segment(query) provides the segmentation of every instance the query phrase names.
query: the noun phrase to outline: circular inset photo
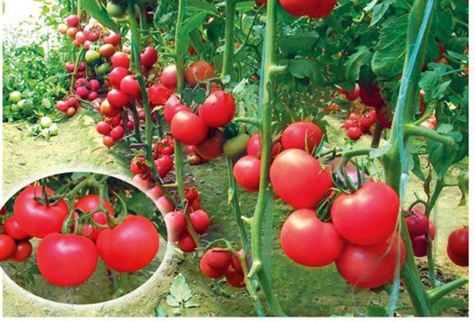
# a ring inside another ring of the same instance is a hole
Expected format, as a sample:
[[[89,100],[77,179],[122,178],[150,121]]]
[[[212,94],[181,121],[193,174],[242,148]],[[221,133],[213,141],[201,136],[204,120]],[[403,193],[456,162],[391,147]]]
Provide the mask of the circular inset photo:
[[[12,281],[29,292],[42,298],[60,303],[81,304],[90,304],[103,302],[118,298],[133,291],[142,285],[157,271],[165,256],[166,248],[166,225],[155,204],[148,196],[132,185],[120,179],[99,173],[76,172],[59,174],[40,179],[24,187],[10,198],[2,208],[0,218],[0,266]]]

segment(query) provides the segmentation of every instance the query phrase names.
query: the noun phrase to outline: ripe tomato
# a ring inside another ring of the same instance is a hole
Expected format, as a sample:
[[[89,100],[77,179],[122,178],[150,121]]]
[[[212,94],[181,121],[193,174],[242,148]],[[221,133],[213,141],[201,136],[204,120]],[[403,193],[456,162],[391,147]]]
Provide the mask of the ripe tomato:
[[[405,263],[405,250],[404,241],[396,234],[394,234],[383,242],[368,246],[357,245],[350,243],[346,243],[342,252],[336,262],[336,266],[339,272],[346,281],[352,285],[362,288],[375,288],[383,285],[393,280],[398,263],[400,270]],[[399,256],[399,264],[398,261],[398,254]]]
[[[119,67],[123,67],[127,69],[129,69],[130,65],[130,59],[129,55],[123,52],[116,52],[111,58],[112,67],[114,68]]]
[[[175,90],[177,85],[176,65],[172,64],[173,65],[166,66],[163,70],[160,76],[160,82],[168,88],[172,90]]]
[[[196,245],[192,237],[187,233],[185,233],[179,240],[177,244],[180,249],[181,250],[186,253],[190,253],[195,251],[196,249]]]
[[[209,266],[207,257],[206,255],[207,253],[204,254],[200,261],[200,266],[201,270],[204,274],[210,278],[216,279],[221,277],[225,274],[227,267],[217,269]]]
[[[207,126],[212,127],[224,127],[231,121],[234,116],[235,112],[235,105],[233,97],[229,93],[219,90],[214,92],[213,92],[199,108],[198,112],[199,116]]]
[[[148,175],[146,175],[136,174],[132,179],[132,184],[139,189],[143,191],[147,191],[150,186],[150,179]]]
[[[227,282],[232,286],[238,288],[242,288],[246,286],[244,282],[244,274],[241,272],[236,271],[232,265],[229,265],[226,270],[225,274]]]
[[[115,32],[110,31],[110,34],[106,35],[104,35],[102,39],[105,44],[110,44],[115,47],[119,45],[121,41],[121,35],[119,34],[113,33]]]
[[[380,93],[380,89],[378,84],[374,85],[373,88],[367,88],[361,84],[360,85],[360,97],[364,104],[371,106],[377,109],[382,107],[386,104]]]
[[[105,229],[100,232],[96,242],[99,255],[104,262],[113,269],[119,272],[131,273],[141,269],[148,265],[155,257],[159,248],[159,235],[153,223],[147,218],[137,215],[133,216],[129,215],[117,226],[111,229]]]
[[[352,140],[356,140],[360,138],[362,134],[362,129],[356,126],[355,126],[353,127],[349,127],[351,128],[347,129],[346,133],[349,139],[350,138]]]
[[[23,240],[16,243],[16,249],[14,253],[9,259],[15,262],[22,262],[29,258],[31,256],[32,252],[32,245],[29,240]]]
[[[221,130],[216,128],[217,129],[210,129],[206,139],[202,143],[195,145],[196,152],[201,156],[209,160],[211,160],[220,157],[223,152],[224,138],[224,134]]]
[[[261,165],[261,161],[255,157],[247,155],[240,158],[235,164],[233,170],[233,174],[236,181],[239,185],[243,187],[249,191],[254,192],[259,190],[260,172]]]
[[[119,110],[123,107],[128,105],[129,104],[131,99],[128,95],[121,91],[116,89],[113,89],[107,93],[107,100],[112,108]]]
[[[291,14],[298,16],[308,16],[314,18],[321,18],[325,17],[330,14],[336,4],[336,0],[279,0],[280,4],[285,10]]]
[[[306,152],[298,149],[290,149],[284,151],[277,156],[270,168],[270,180],[276,194],[285,202],[296,208],[315,208],[318,204],[328,193],[333,184],[330,171],[323,169],[318,161]]]
[[[143,53],[140,54],[140,60],[141,64],[147,68],[151,68],[157,61],[158,59],[158,55],[156,50],[152,47],[146,47],[143,52]]]
[[[16,240],[20,240],[29,239],[32,237],[26,233],[19,225],[14,216],[13,217],[9,217],[4,223],[5,232],[14,239]]]
[[[360,245],[369,245],[381,243],[387,239],[395,230],[398,216],[399,206],[399,197],[395,191],[387,184],[380,182],[371,182],[367,181],[359,190],[351,194],[342,194],[334,200],[331,210],[331,216],[336,229],[342,237],[351,242]]]
[[[115,52],[115,46],[114,46],[110,44],[104,44],[99,48],[99,52],[102,57],[108,58],[112,57],[112,56]]]
[[[231,264],[234,270],[241,273],[243,272],[243,269],[241,263],[237,257],[236,256],[232,256],[231,260]],[[243,249],[239,249],[237,253],[242,256],[244,253]]]
[[[160,197],[163,196],[163,192],[161,188],[157,185],[154,186],[146,191],[146,195],[150,198],[155,201],[156,200]]]
[[[186,221],[183,212],[179,211],[174,211],[165,213],[164,218],[167,228],[168,237],[168,241],[175,242],[179,240],[183,236],[186,231]]]
[[[301,265],[312,267],[323,267],[335,261],[341,253],[344,244],[343,240],[334,227],[332,223],[326,223],[319,220],[316,216],[315,211],[308,209],[298,209],[291,214],[285,221],[281,231],[280,239],[283,250],[288,257],[295,262]]]
[[[111,147],[115,145],[115,141],[111,136],[107,135],[103,137],[103,143],[105,146],[110,148]]]
[[[123,78],[130,74],[130,73],[127,68],[123,67],[115,67],[109,74],[109,80],[110,84],[112,87],[120,90],[121,80],[122,82]]]
[[[98,253],[95,244],[89,239],[82,236],[71,234],[52,233],[46,236],[39,244],[37,250],[37,262],[38,268],[41,274],[49,283],[59,286],[76,286],[81,284],[88,280],[94,272],[98,261]]]
[[[197,234],[204,234],[209,227],[210,221],[208,214],[205,211],[201,210],[197,210],[191,213],[190,214],[190,218],[192,225],[195,230]]]
[[[160,105],[164,105],[171,96],[174,93],[169,88],[162,84],[155,84],[148,88],[149,101],[151,106],[154,107]]]
[[[13,213],[16,220],[21,229],[26,233],[34,237],[42,238],[51,233],[58,232],[61,230],[62,223],[68,214],[68,208],[66,202],[61,199],[55,204],[44,205],[34,199],[38,197],[42,198],[42,186],[28,186],[18,195],[14,203]],[[50,196],[54,194],[54,191],[46,187],[45,190],[47,195]]]
[[[255,157],[259,159],[261,159],[261,151],[262,147],[261,140],[262,142],[260,133],[256,133],[251,136],[249,140],[246,148],[247,154]],[[281,151],[282,150],[282,146],[280,142],[275,142],[272,147],[271,154],[271,158],[274,159]]]
[[[355,121],[353,120],[347,119],[344,123],[344,128],[347,130],[353,127],[356,127],[357,125]]]
[[[370,128],[374,123],[376,118],[375,115],[375,114],[367,112],[365,113],[359,117],[359,124],[364,127],[366,128]]]
[[[180,111],[176,113],[171,122],[171,130],[172,136],[180,142],[186,144],[190,145],[194,145],[199,144],[204,141],[207,135],[208,131],[208,127],[203,122],[200,117],[190,112],[184,111]]]
[[[100,200],[99,195],[90,194],[83,197],[76,202],[73,208],[78,210],[85,214],[86,213],[94,211],[99,208],[99,202]],[[95,242],[100,232],[104,228],[96,228],[91,224],[87,224],[81,223],[78,227],[78,231],[82,231],[82,235]],[[107,215],[103,211],[99,211],[92,214],[91,218],[94,222],[98,224],[103,225],[107,224]],[[110,204],[105,200],[103,200],[103,206],[109,214],[110,216],[114,217],[114,211]],[[80,218],[80,216],[76,214],[74,217]]]
[[[130,166],[130,170],[135,174],[145,174],[147,171],[148,173],[148,166],[144,163],[146,162],[146,158],[143,156],[138,156],[131,160]]]
[[[201,260],[206,262],[207,265],[211,268],[217,270],[225,270],[231,263],[231,259],[232,255],[230,252],[224,251],[219,251],[215,249],[211,249],[207,251],[206,251]]]
[[[204,61],[197,61],[188,66],[185,70],[185,79],[188,84],[193,87],[197,86],[198,81],[203,81],[210,78],[214,77],[214,70],[212,66],[208,63]]]
[[[427,217],[422,213],[415,209],[412,209],[412,215],[406,218],[405,219],[405,220],[410,237],[413,238],[419,236],[425,235],[427,232],[429,228],[429,221]]]
[[[165,177],[173,167],[174,165],[173,159],[168,155],[162,155],[161,157],[157,158],[154,162],[160,177]]]
[[[111,131],[109,135],[115,141],[121,140],[124,137],[125,131],[123,127],[119,125],[119,126],[114,127]]]
[[[453,231],[449,236],[447,248],[447,252],[449,257],[456,265],[461,266],[469,266],[469,233],[468,228],[464,228]]]
[[[141,97],[141,91],[140,86],[138,81],[134,75],[127,75],[121,80],[120,87],[120,91],[125,94],[134,99],[140,99]]]
[[[293,149],[299,149],[313,153],[318,147],[322,139],[323,133],[319,127],[315,124],[310,122],[305,122],[303,121],[290,124],[283,132],[281,140],[282,144],[284,150]]]
[[[100,112],[103,116],[108,117],[114,117],[120,114],[121,110],[122,109],[117,109],[112,107],[110,103],[109,103],[107,99],[106,99],[104,100],[103,100],[100,106]]]
[[[174,141],[172,138],[168,137],[161,139],[157,146],[157,149],[159,153],[164,155],[168,155],[170,156],[174,154]]]
[[[0,262],[3,261],[7,260],[13,255],[16,250],[16,247],[14,239],[10,236],[1,234],[0,237]]]
[[[162,196],[158,198],[156,202],[155,202],[157,207],[162,215],[166,214],[174,210],[175,208],[174,206],[169,199],[168,200],[166,196]]]

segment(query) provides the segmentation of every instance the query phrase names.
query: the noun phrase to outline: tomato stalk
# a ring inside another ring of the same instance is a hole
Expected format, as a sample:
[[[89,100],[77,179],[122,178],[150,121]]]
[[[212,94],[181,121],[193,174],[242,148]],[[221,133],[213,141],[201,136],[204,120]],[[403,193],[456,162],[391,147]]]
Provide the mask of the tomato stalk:
[[[224,77],[232,72],[232,68],[234,52],[234,36],[235,18],[235,14],[237,3],[242,2],[247,0],[226,0],[225,3],[225,46],[223,56],[223,67],[221,76]]]
[[[140,119],[137,110],[136,106],[133,104],[132,103],[129,107],[130,110],[134,121],[134,135],[137,141],[137,142],[142,143],[142,140],[140,130]]]

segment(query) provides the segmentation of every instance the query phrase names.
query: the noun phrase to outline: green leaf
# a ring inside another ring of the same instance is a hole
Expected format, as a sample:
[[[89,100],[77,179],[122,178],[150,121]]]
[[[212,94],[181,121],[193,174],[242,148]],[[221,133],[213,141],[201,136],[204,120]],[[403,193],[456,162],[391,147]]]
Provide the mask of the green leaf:
[[[182,93],[182,98],[181,98],[183,103],[188,106],[191,106],[193,102],[194,96],[194,94],[193,89],[189,88],[185,88]]]
[[[180,302],[171,295],[167,295],[166,301],[169,306],[174,307],[180,307]]]
[[[307,50],[312,47],[317,43],[319,38],[317,33],[317,35],[313,37],[311,36],[296,36],[288,35],[281,36],[277,38],[277,45],[284,51],[290,54],[297,53],[304,50]]]
[[[459,147],[458,143],[452,146],[448,146],[430,139],[427,139],[427,148],[432,165],[437,174],[438,178],[442,178],[445,174],[450,166],[454,163]],[[451,132],[447,134],[451,136],[456,140],[461,136],[460,132]]]
[[[381,30],[379,40],[375,48],[375,52],[371,64],[373,72],[380,77],[393,77],[400,74],[403,68],[406,51],[408,20],[408,15],[403,15],[392,21],[387,23]]]
[[[384,15],[392,4],[396,2],[396,0],[386,0],[375,5],[372,9],[372,17],[370,25],[370,27],[375,25],[382,19]],[[376,2],[378,1],[373,1],[372,4]],[[367,11],[366,9],[365,7],[365,11]]]
[[[80,0],[81,9],[85,10],[88,14],[96,19],[100,23],[104,26],[114,31],[115,33],[120,34],[120,30],[119,27],[112,18],[108,15],[107,11],[101,3],[97,0]]]
[[[450,308],[454,308],[467,309],[469,304],[465,301],[461,299],[449,298],[445,297],[435,303],[432,308],[432,312],[434,316],[440,316],[441,312],[445,310]]]
[[[149,197],[142,193],[135,193],[137,194],[132,194],[129,198],[125,199],[126,203],[127,209],[135,213],[136,214],[144,216],[150,219],[154,214],[156,210],[156,207],[153,201]]]
[[[192,292],[190,288],[185,279],[184,275],[180,273],[174,279],[172,284],[170,288],[170,293],[178,302],[183,303],[191,299],[192,296]]]
[[[415,176],[421,180],[421,181],[425,181],[425,176],[421,168],[419,156],[415,154],[413,154],[412,157],[413,158],[409,160],[410,164],[409,168]]]
[[[166,311],[162,305],[158,306],[154,309],[154,317],[167,317],[168,315]]]
[[[449,133],[449,132],[453,130],[453,125],[449,124],[439,124],[436,130],[436,132],[443,134]]]
[[[206,13],[200,12],[189,17],[183,21],[178,34],[177,33],[177,38],[181,40],[177,42],[176,54],[179,56],[185,54],[188,49],[190,41],[189,34],[195,29],[201,26],[207,15]]]
[[[187,10],[191,12],[192,11],[196,11],[206,13],[210,15],[219,15],[219,13],[216,8],[214,4],[201,0],[188,0],[187,3]]]
[[[194,100],[196,104],[202,104],[205,102],[206,98],[206,91],[202,88],[199,87],[194,90]]]
[[[447,89],[451,82],[451,80],[446,81],[442,81],[442,77],[440,76],[439,71],[430,70],[423,73],[419,82],[419,86],[425,93],[425,98],[426,102],[430,104],[430,103],[434,101],[441,100],[445,95]],[[429,66],[433,66],[430,63]],[[438,65],[443,65],[442,63]]]
[[[362,66],[370,64],[372,58],[372,54],[366,46],[360,46],[356,47],[357,51],[353,55],[349,56],[347,62],[345,63],[346,69],[345,74],[346,78],[350,83],[354,83],[359,77],[360,71]]]
[[[387,316],[387,312],[385,307],[379,306],[373,305],[375,306],[367,306],[366,309],[366,316],[371,317],[385,317]]]
[[[304,78],[312,78],[312,73],[316,72],[315,71],[315,64],[312,62],[306,59],[295,59],[289,61],[289,71],[291,75],[297,78],[303,79]]]

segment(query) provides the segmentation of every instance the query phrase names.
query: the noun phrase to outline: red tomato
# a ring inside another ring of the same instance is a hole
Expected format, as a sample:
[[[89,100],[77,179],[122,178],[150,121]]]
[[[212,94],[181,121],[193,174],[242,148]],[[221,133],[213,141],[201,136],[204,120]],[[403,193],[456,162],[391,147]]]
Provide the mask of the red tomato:
[[[148,166],[144,163],[146,162],[146,158],[143,156],[136,156],[135,158],[131,160],[130,166],[130,170],[135,174],[144,174],[148,172]]]
[[[121,91],[116,89],[113,89],[107,93],[107,100],[112,108],[119,110],[123,107],[128,105],[129,104],[131,99],[128,95]]]
[[[469,266],[469,233],[468,228],[464,228],[453,231],[449,236],[447,248],[447,252],[449,257],[456,265],[461,266]]]
[[[103,144],[107,147],[111,147],[115,145],[115,141],[111,136],[107,135],[103,137]]]
[[[164,218],[167,228],[168,237],[168,241],[175,242],[179,240],[186,232],[186,221],[183,212],[179,211],[173,211],[165,214]]]
[[[175,90],[177,86],[177,82],[176,65],[172,64],[164,68],[160,76],[160,82],[168,88],[172,90]]]
[[[298,209],[291,214],[286,220],[282,228],[280,238],[282,249],[289,258],[298,264],[310,267],[322,267],[328,265],[336,260],[342,251],[344,243],[343,240],[334,227],[332,223],[326,223],[319,220],[316,216],[315,211],[308,209]]]
[[[234,116],[235,112],[235,105],[233,97],[229,93],[219,90],[211,94],[202,105],[200,105],[198,112],[199,116],[207,126],[212,127],[224,127],[231,121]]]
[[[346,133],[349,139],[350,138],[352,140],[356,140],[360,138],[362,134],[362,129],[356,126],[355,126],[353,127],[349,127],[351,128],[347,129]]]
[[[0,237],[0,262],[3,261],[7,260],[13,255],[16,250],[16,245],[14,239],[10,236],[1,234]]]
[[[158,142],[157,149],[160,154],[172,156],[174,153],[174,141],[172,138],[168,137],[167,138],[163,138],[159,143]]]
[[[175,208],[173,204],[171,202],[166,196],[161,196],[155,202],[157,207],[162,215],[166,214],[174,210]]]
[[[380,89],[378,84],[374,85],[373,88],[367,88],[361,85],[360,83],[360,97],[364,104],[371,106],[378,109],[382,107],[386,104],[380,93]]]
[[[19,241],[16,245],[16,249],[14,253],[11,257],[10,260],[11,260],[15,262],[22,262],[29,258],[31,256],[32,252],[32,245],[29,240],[21,240],[23,241]]]
[[[303,121],[290,124],[283,132],[281,140],[282,144],[284,150],[293,149],[299,149],[313,153],[318,147],[322,139],[323,133],[319,127],[315,124],[310,122],[305,122]]]
[[[173,159],[168,155],[162,155],[162,156],[156,159],[154,163],[160,177],[165,177],[173,167],[174,165]]]
[[[119,67],[123,67],[127,69],[129,69],[130,65],[130,59],[129,55],[123,52],[116,52],[111,58],[112,67],[114,68]]]
[[[371,182],[367,181],[359,190],[351,194],[342,194],[334,200],[331,210],[331,215],[333,223],[336,229],[344,239],[358,245],[371,245],[380,243],[385,241],[395,230],[398,217],[399,205],[399,197],[395,191],[387,184],[380,182]]]
[[[124,221],[114,228],[101,231],[96,242],[99,255],[106,264],[117,272],[131,273],[141,269],[148,265],[155,257],[159,248],[159,235],[153,223],[148,219],[138,215],[133,216],[127,216]]]
[[[18,195],[15,201],[13,210],[15,219],[22,230],[29,235],[35,237],[42,238],[51,233],[60,232],[64,220],[68,214],[68,208],[66,202],[62,199],[54,205],[45,205],[35,200],[35,197],[42,197],[42,186],[28,186]],[[45,190],[47,195],[50,196],[54,194],[54,191],[46,187]]]
[[[360,93],[360,89],[358,85],[356,84],[354,89],[353,92],[349,92],[347,91],[342,87],[338,87],[340,93],[344,95],[345,95],[346,99],[352,101],[359,97]]]
[[[208,63],[204,61],[197,61],[188,66],[185,70],[185,79],[188,84],[193,87],[197,86],[198,81],[203,81],[213,77],[214,75],[214,70],[212,66]]]
[[[392,125],[393,113],[388,106],[384,106],[376,110],[376,118],[379,123],[385,128],[391,128]]]
[[[66,23],[68,27],[76,27],[79,22],[79,19],[77,15],[69,15],[65,20]]]
[[[422,213],[415,209],[412,209],[412,215],[406,218],[405,219],[405,220],[409,234],[412,238],[419,236],[425,235],[427,232],[429,228],[429,221],[427,217]]]
[[[104,43],[113,45],[115,47],[119,45],[121,41],[121,35],[119,34],[117,34],[111,31],[109,35],[104,35],[103,38]]]
[[[234,270],[241,273],[243,272],[243,269],[241,263],[237,257],[236,256],[232,256],[231,260],[231,264]],[[238,254],[242,256],[244,253],[243,249],[240,249],[238,252]]]
[[[220,269],[210,267],[209,264],[208,259],[206,255],[207,253],[204,254],[200,261],[200,266],[201,270],[204,274],[210,278],[216,279],[221,277],[225,274],[227,267],[227,266],[223,268],[218,268]]]
[[[206,251],[201,260],[206,262],[207,265],[211,268],[217,270],[225,270],[231,263],[231,259],[232,255],[230,252],[224,251],[220,251],[213,248],[207,251]]]
[[[94,272],[98,261],[98,253],[95,244],[89,239],[78,235],[70,234],[52,233],[48,235],[39,243],[37,251],[37,262],[38,268],[41,274],[49,283],[59,286],[76,286],[81,284],[88,280]]]
[[[284,151],[277,156],[270,168],[270,180],[276,194],[285,202],[296,208],[315,208],[318,204],[328,193],[333,184],[330,171],[323,169],[318,161],[306,152],[298,149],[290,149]]]
[[[19,225],[17,221],[13,215],[13,217],[9,217],[4,223],[5,230],[7,234],[13,238],[13,239],[18,240],[30,239],[32,237],[26,233]]]
[[[189,145],[194,145],[199,144],[204,141],[208,132],[208,127],[203,122],[200,117],[190,112],[184,111],[178,111],[173,118],[171,124],[171,130],[172,136],[180,142]]]
[[[225,274],[227,282],[232,286],[238,288],[242,288],[246,286],[244,282],[244,274],[235,270],[232,265],[229,265],[226,270]]]
[[[224,138],[224,134],[221,130],[216,128],[217,129],[210,129],[206,139],[202,142],[195,146],[196,151],[200,156],[210,160],[217,158],[223,153]]]
[[[127,68],[118,66],[120,67],[115,67],[109,74],[109,80],[110,84],[112,87],[120,90],[121,81],[127,76],[131,74],[130,73]]]
[[[124,137],[125,131],[123,127],[119,125],[119,126],[114,127],[111,131],[109,135],[115,141],[120,140]]]
[[[150,198],[155,201],[156,200],[160,197],[163,196],[163,192],[161,188],[157,185],[154,186],[146,191],[146,195]]]
[[[147,191],[150,186],[150,177],[149,179],[148,175],[144,175],[136,174],[132,179],[132,184],[139,189],[143,191]]]
[[[347,119],[344,123],[344,128],[348,130],[349,129],[353,127],[356,127],[357,125],[355,121],[353,120]]]
[[[195,251],[196,249],[196,245],[192,237],[187,233],[185,233],[179,240],[177,244],[180,249],[181,250],[186,253],[190,253]]]
[[[118,115],[121,111],[121,109],[117,109],[112,107],[106,98],[101,104],[100,107],[100,112],[103,116],[108,117],[113,117]]]
[[[86,213],[94,211],[98,209],[100,200],[99,195],[95,195],[91,194],[83,197],[76,202],[73,208],[78,210],[85,214]],[[100,232],[104,228],[95,228],[92,224],[88,224],[80,223],[78,227],[78,231],[82,231],[82,235],[95,242]],[[91,218],[94,222],[98,224],[103,225],[107,224],[107,215],[103,211],[99,211],[92,214]],[[103,206],[109,214],[109,216],[114,216],[114,211],[110,204],[105,200],[103,200]],[[76,215],[79,219],[81,217]]]
[[[158,59],[158,55],[156,50],[152,47],[146,47],[143,52],[143,53],[140,54],[140,60],[141,64],[147,68],[151,68],[157,61]]]
[[[261,159],[261,149],[262,151],[261,137],[260,133],[254,133],[250,138],[247,144],[246,150],[248,155],[254,156],[255,157],[259,159]],[[282,150],[282,146],[280,142],[275,142],[272,147],[271,154],[271,158],[274,159],[281,151]]]
[[[195,230],[197,234],[204,234],[207,230],[209,228],[210,220],[208,215],[205,211],[201,210],[197,210],[191,213],[190,214],[190,218],[192,225]]]
[[[365,113],[359,117],[359,124],[364,127],[366,128],[370,128],[374,123],[376,118],[375,119],[375,114],[367,112]]]
[[[325,17],[330,14],[333,9],[335,5],[337,0],[279,0],[282,7],[289,13],[298,16],[308,16],[314,18],[321,18]]]
[[[115,46],[114,46],[110,44],[104,44],[99,48],[99,52],[102,57],[108,58],[112,57],[112,56],[115,52]],[[77,38],[77,35],[76,36]]]
[[[233,174],[238,184],[243,187],[249,191],[254,192],[259,190],[260,172],[261,165],[261,161],[255,157],[247,155],[240,158],[235,164],[233,170]]]
[[[171,96],[173,94],[172,90],[171,90],[164,85],[162,84],[155,84],[148,88],[149,102],[152,107],[154,107],[160,105],[164,105]]]
[[[398,264],[400,269],[404,265],[405,259],[405,250],[404,241],[396,234],[394,234],[386,240],[380,243],[368,246],[357,245],[350,243],[346,243],[340,256],[336,261],[336,266],[339,272],[346,281],[354,286],[362,288],[375,288],[383,285],[393,280]]]
[[[139,83],[135,76],[131,75],[127,75],[121,80],[120,87],[121,92],[125,94],[134,99],[140,99],[141,97],[141,91]]]

